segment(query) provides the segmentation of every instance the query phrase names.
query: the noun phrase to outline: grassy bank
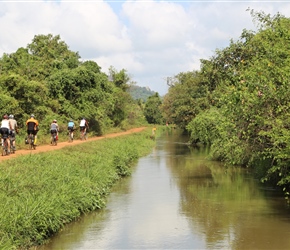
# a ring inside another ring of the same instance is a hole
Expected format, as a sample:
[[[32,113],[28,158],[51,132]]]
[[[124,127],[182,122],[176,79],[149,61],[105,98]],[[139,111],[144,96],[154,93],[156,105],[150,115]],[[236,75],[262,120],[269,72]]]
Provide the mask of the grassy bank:
[[[47,153],[40,153],[35,155],[23,156],[6,161],[0,164],[0,249],[24,249],[34,245],[41,244],[50,236],[61,229],[63,225],[72,221],[84,213],[105,206],[105,199],[114,183],[123,176],[131,175],[130,166],[140,157],[149,153],[154,144],[150,137],[151,130],[148,128],[142,132],[114,138],[88,142],[78,145]]]

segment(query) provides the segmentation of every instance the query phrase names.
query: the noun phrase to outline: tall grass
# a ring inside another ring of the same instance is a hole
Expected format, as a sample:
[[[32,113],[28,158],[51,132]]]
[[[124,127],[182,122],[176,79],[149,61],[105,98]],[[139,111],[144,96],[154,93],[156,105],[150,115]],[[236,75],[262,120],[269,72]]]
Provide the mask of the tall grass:
[[[71,222],[82,214],[92,210],[101,208],[105,206],[105,199],[114,183],[123,176],[127,176],[131,174],[130,166],[141,156],[149,153],[154,143],[150,138],[151,129],[147,129],[139,133],[96,141],[91,141],[78,145],[57,150],[52,152],[21,156],[4,162],[0,164],[0,249],[24,249],[34,245],[42,244],[45,240],[58,231],[67,223]]]

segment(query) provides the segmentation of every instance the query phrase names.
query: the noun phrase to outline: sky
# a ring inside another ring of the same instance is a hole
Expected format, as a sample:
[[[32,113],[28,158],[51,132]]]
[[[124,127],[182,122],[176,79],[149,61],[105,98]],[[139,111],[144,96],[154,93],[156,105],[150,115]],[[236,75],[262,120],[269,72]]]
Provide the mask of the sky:
[[[273,15],[279,13],[287,17],[290,12],[290,1],[240,1],[236,0],[228,1],[220,1],[214,0],[210,1],[184,0],[169,1],[151,0],[130,0],[124,1],[112,0],[105,1],[95,0],[0,0],[0,57],[5,53],[14,53],[18,48],[27,46],[33,39],[35,35],[59,35],[72,51],[79,53],[82,61],[93,60],[101,67],[102,72],[108,73],[108,69],[112,66],[118,71],[125,69],[133,82],[142,87],[147,87],[163,96],[169,91],[166,79],[181,73],[200,69],[200,59],[210,59],[217,49],[223,49],[229,45],[231,39],[237,41],[244,29],[256,31],[257,29],[252,17],[247,9],[252,9],[257,12]]]

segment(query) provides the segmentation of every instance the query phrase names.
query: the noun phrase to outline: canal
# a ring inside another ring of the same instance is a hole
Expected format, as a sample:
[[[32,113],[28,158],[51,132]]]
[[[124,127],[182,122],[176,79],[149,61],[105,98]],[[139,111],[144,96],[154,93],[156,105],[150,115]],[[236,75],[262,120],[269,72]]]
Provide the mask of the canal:
[[[167,133],[157,139],[155,147],[150,154],[140,159],[134,167],[132,176],[124,179],[116,184],[107,200],[106,208],[83,216],[77,221],[68,225],[47,244],[39,249],[43,250],[64,249],[204,249],[269,249],[282,250],[290,249],[290,211],[284,199],[273,189],[264,187],[244,169],[236,168],[226,168],[220,163],[207,160],[208,150],[191,148],[186,143],[188,138],[175,132]]]

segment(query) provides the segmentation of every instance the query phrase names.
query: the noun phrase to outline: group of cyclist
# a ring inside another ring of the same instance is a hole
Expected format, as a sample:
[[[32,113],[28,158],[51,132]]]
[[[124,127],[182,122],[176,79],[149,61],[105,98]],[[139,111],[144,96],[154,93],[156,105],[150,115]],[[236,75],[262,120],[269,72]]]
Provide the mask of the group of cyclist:
[[[1,145],[3,145],[3,142],[4,138],[5,138],[10,139],[7,141],[8,143],[8,153],[10,153],[10,140],[11,139],[13,149],[15,150],[15,136],[18,131],[17,121],[15,120],[13,115],[9,115],[9,117],[6,113],[3,117],[3,119],[1,122],[0,130],[1,136]]]
[[[18,134],[18,126],[17,122],[14,118],[14,115],[9,115],[5,114],[2,119],[0,128],[1,140],[1,145],[2,147],[4,138],[8,138],[8,155],[10,152],[10,141],[11,141],[14,152],[16,150],[15,141],[15,136],[17,132]],[[31,114],[29,119],[26,121],[27,135],[33,134],[34,136],[34,143],[36,146],[37,142],[37,134],[39,130],[39,123],[37,119],[36,121],[34,114]],[[55,132],[56,134],[58,139],[59,126],[56,119],[55,118],[51,124],[50,123],[51,142],[52,144],[52,137]],[[67,125],[68,132],[70,133],[71,137],[72,141],[73,139],[73,133],[75,129],[75,124],[72,119],[70,119]],[[87,120],[84,118],[82,118],[79,125],[80,129],[80,131],[84,131],[86,133],[89,126]]]

